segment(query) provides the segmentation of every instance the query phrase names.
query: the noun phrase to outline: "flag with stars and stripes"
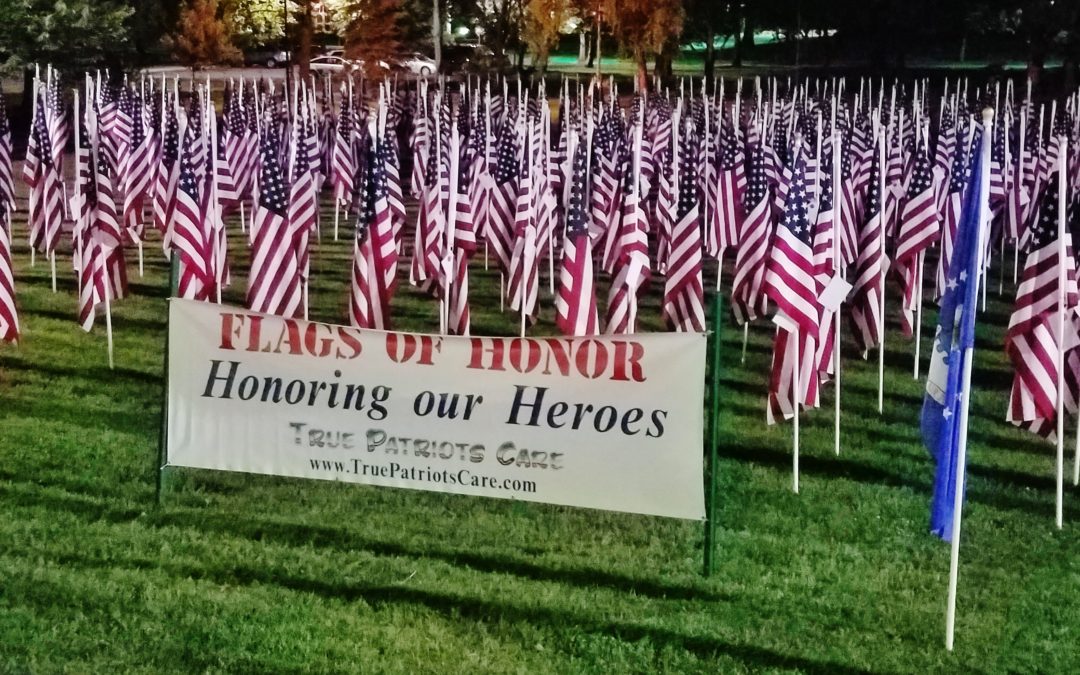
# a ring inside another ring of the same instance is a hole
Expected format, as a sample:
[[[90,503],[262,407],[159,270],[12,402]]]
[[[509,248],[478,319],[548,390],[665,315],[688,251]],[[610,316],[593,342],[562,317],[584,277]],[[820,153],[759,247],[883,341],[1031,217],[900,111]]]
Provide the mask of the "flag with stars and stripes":
[[[957,229],[960,221],[964,195],[968,185],[969,170],[968,157],[963,142],[957,142],[954,148],[954,157],[951,169],[948,191],[945,197],[941,217],[940,247],[941,251],[938,261],[935,280],[935,299],[940,299],[944,292]]]
[[[504,123],[499,133],[496,145],[494,169],[491,174],[492,179],[488,195],[488,210],[485,235],[489,248],[502,270],[508,271],[514,240],[514,225],[517,208],[518,185],[521,180],[521,173],[519,163],[518,135],[514,123]]]
[[[209,300],[213,287],[214,274],[211,259],[212,251],[208,210],[208,187],[205,174],[197,170],[193,136],[196,132],[193,127],[188,127],[178,161],[179,167],[176,194],[168,237],[172,250],[180,255],[179,297],[203,301]]]
[[[0,88],[0,341],[18,342],[19,328],[15,296],[14,277],[11,253],[11,214],[15,209],[15,197],[12,162],[12,137],[2,90]]]
[[[390,329],[390,301],[394,292],[398,253],[393,233],[392,212],[389,203],[389,191],[386,179],[386,151],[381,148],[375,151],[368,149],[364,157],[366,168],[359,176],[359,208],[354,245],[350,295],[350,323],[359,328]]]
[[[30,244],[39,252],[50,255],[55,251],[60,241],[63,212],[62,200],[62,182],[48,123],[45,97],[39,95],[31,129],[24,172],[24,177],[30,189],[28,202],[29,234]]]
[[[794,164],[783,215],[773,234],[764,277],[764,293],[789,321],[779,326],[775,337],[769,388],[769,403],[767,409],[767,420],[770,424],[792,416],[796,405],[816,406],[818,397],[817,340],[821,309],[818,297],[820,290],[815,273],[813,259],[813,241],[816,216],[814,186],[808,175],[808,154],[804,147]]]
[[[1064,292],[1066,311],[1077,305],[1076,267],[1070,244],[1062,261],[1059,246],[1059,197],[1057,179],[1050,184],[1043,195],[1031,233],[1031,248],[1026,258],[1022,276],[1006,335],[1006,352],[1015,371],[1009,399],[1007,420],[1044,436],[1053,436],[1056,424],[1057,396],[1057,358],[1064,336],[1058,335],[1057,315],[1060,302],[1059,276],[1061,265],[1065,265],[1066,288]],[[1070,315],[1064,324],[1067,331],[1077,331]]]
[[[738,234],[744,218],[743,198],[744,186],[746,180],[744,163],[732,123],[728,121],[720,124],[720,136],[717,140],[720,158],[715,180],[708,189],[711,203],[709,222],[706,229],[705,238],[706,253],[715,258],[720,258],[727,247],[738,245]]]
[[[883,317],[881,313],[881,297],[885,265],[885,254],[883,245],[884,207],[881,181],[882,169],[877,152],[871,165],[866,207],[866,219],[860,231],[858,256],[856,261],[855,278],[851,298],[851,315],[856,343],[861,351],[866,351],[878,345],[880,339]]]
[[[589,222],[586,207],[586,190],[587,152],[583,143],[579,143],[573,154],[570,181],[570,193],[566,221],[561,266],[556,298],[556,323],[560,331],[567,335],[593,335],[599,332],[597,308],[595,296],[592,243],[589,234]]]
[[[621,212],[617,224],[617,239],[614,254],[613,276],[609,290],[606,318],[605,332],[609,334],[626,334],[636,332],[639,292],[648,280],[650,273],[649,251],[647,233],[648,225],[643,206],[638,167],[642,166],[645,160],[642,149],[643,141],[640,127],[636,127],[635,152],[637,159],[627,162],[621,186]]]
[[[905,336],[912,336],[917,297],[916,293],[921,285],[921,254],[940,237],[940,228],[934,193],[934,184],[929,157],[924,149],[916,149],[915,163],[908,188],[907,198],[903,206],[895,244],[895,264],[903,285],[903,301],[901,305],[901,324]]]
[[[159,156],[153,193],[153,218],[155,227],[162,235],[162,244],[167,255],[170,251],[171,245],[169,236],[172,230],[171,223],[176,202],[180,170],[179,153],[180,148],[179,127],[175,99],[167,95],[161,109],[161,151]]]
[[[766,259],[773,225],[769,187],[765,166],[764,149],[759,140],[750,144],[748,182],[746,196],[747,215],[742,224],[735,262],[732,296],[733,311],[739,324],[743,324],[765,314],[767,300],[763,287]]]
[[[671,231],[662,308],[664,318],[669,327],[680,332],[700,332],[705,330],[704,294],[702,279],[702,248],[697,173],[694,149],[696,144],[691,127],[687,126],[680,135],[678,151],[675,155],[677,166],[673,167],[673,175],[677,177],[678,194],[675,217]]]
[[[289,225],[289,194],[279,157],[280,147],[276,129],[272,127],[264,131],[260,149],[261,161],[259,180],[259,198],[254,211],[251,228],[251,264],[248,281],[247,306],[253,311],[289,317],[297,317],[302,310],[302,289],[293,234]]]

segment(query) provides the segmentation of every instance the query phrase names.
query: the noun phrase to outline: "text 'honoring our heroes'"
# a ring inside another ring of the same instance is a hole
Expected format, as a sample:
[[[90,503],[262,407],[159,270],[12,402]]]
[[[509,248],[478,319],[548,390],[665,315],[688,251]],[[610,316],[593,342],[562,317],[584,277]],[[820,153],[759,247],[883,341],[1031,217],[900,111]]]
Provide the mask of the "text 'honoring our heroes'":
[[[705,339],[703,334],[643,334],[620,336],[509,338],[443,336],[369,330],[265,315],[234,308],[173,298],[170,302],[167,461],[171,465],[323,479],[494,497],[692,519],[703,519],[702,448]]]

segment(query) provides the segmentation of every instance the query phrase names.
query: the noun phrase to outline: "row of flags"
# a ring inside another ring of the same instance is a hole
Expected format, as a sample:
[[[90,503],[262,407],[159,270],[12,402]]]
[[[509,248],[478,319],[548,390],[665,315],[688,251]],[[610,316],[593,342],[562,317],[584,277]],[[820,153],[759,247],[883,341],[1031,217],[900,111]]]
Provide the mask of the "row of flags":
[[[893,310],[907,336],[918,330],[927,250],[939,249],[930,282],[935,300],[949,289],[949,268],[983,123],[977,111],[987,101],[996,107],[989,172],[992,229],[981,258],[984,278],[993,250],[1023,251],[1025,261],[1006,346],[1017,373],[1007,418],[1044,434],[1052,427],[1056,380],[1037,365],[1059,345],[1080,342],[1056,333],[1052,321],[1058,172],[1068,172],[1064,209],[1076,214],[1078,185],[1077,98],[1038,107],[1011,87],[969,92],[965,82],[931,96],[926,81],[888,87],[862,81],[857,92],[845,92],[843,79],[793,84],[756,79],[752,93],[718,87],[620,95],[615,85],[564,83],[557,94],[504,81],[427,82],[410,90],[385,82],[363,88],[348,80],[336,91],[299,81],[291,92],[247,80],[228,83],[219,114],[206,82],[182,90],[177,81],[110,82],[90,76],[68,101],[51,72],[34,87],[34,110],[23,177],[29,188],[29,244],[51,260],[70,221],[74,267],[78,271],[81,325],[90,330],[98,307],[127,293],[126,245],[142,246],[148,225],[159,232],[166,256],[179,256],[180,296],[215,302],[231,280],[226,222],[236,212],[250,252],[246,302],[254,310],[287,316],[307,316],[311,240],[321,233],[319,199],[324,190],[332,193],[336,220],[343,213],[354,237],[348,321],[361,328],[390,328],[399,276],[438,299],[443,333],[469,334],[469,274],[481,252],[501,273],[501,300],[520,315],[522,333],[540,312],[541,296],[551,296],[558,330],[571,335],[632,333],[637,329],[639,299],[654,279],[662,288],[662,316],[671,330],[704,331],[705,260],[717,260],[717,289],[725,259],[732,263],[731,307],[741,326],[772,315],[777,325],[766,412],[770,423],[819,404],[821,386],[836,373],[837,312],[847,316],[854,341],[865,353],[883,344],[886,279],[899,284],[901,301]],[[10,214],[15,207],[10,128],[0,117],[0,338],[18,338],[10,257]],[[1080,378],[1080,351],[1070,357],[1068,409],[1075,410]],[[75,181],[64,182],[64,148],[75,137]],[[1075,260],[1068,258],[1068,303],[1076,305]],[[405,205],[408,193],[420,204],[414,222],[408,222]],[[607,298],[597,298],[597,279],[607,278]],[[544,267],[550,288],[540,292]]]

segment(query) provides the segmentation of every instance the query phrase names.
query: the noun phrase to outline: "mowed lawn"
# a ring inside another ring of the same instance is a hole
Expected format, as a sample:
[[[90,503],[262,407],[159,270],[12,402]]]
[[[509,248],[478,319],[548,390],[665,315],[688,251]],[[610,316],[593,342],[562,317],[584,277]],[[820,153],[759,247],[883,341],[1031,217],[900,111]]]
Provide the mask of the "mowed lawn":
[[[167,471],[163,504],[154,503],[163,381],[167,271],[156,232],[148,235],[145,277],[139,277],[134,247],[128,249],[131,296],[113,304],[117,367],[108,369],[103,319],[86,335],[76,323],[76,290],[67,247],[58,261],[58,293],[52,293],[46,261],[30,266],[24,210],[15,215],[15,263],[22,336],[20,345],[0,345],[0,671],[9,672],[652,672],[802,671],[806,672],[1071,671],[1080,663],[1080,508],[1071,484],[1066,493],[1065,530],[1054,529],[1053,447],[1012,428],[1003,420],[1010,375],[1001,344],[1013,286],[997,297],[998,264],[977,347],[955,654],[942,647],[949,547],[926,533],[933,468],[917,432],[923,385],[911,376],[913,343],[902,338],[890,308],[884,414],[877,414],[877,355],[865,362],[845,340],[841,455],[833,456],[833,388],[827,386],[820,409],[803,416],[802,492],[791,493],[791,426],[766,427],[764,409],[772,332],[766,320],[752,328],[745,364],[740,363],[741,334],[729,317],[724,323],[717,573],[702,578],[702,523],[414,491],[182,469]],[[313,251],[312,317],[345,322],[352,227],[334,242],[328,201],[321,241]],[[507,335],[517,331],[516,316],[499,312],[497,273],[483,271],[482,255],[473,264],[473,333]],[[436,304],[409,287],[404,274],[394,307],[397,328],[436,331]],[[231,245],[234,277],[226,302],[243,302],[247,253],[234,218]],[[642,310],[646,330],[660,330],[659,283],[652,284]],[[538,334],[553,333],[553,304],[545,289]],[[937,313],[928,306],[924,356]]]

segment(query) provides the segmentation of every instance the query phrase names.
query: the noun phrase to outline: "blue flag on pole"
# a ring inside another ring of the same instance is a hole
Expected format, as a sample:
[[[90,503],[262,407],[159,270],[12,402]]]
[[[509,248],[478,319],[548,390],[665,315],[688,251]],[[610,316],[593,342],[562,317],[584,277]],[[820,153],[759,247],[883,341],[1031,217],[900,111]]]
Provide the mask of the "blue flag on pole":
[[[961,433],[960,415],[962,398],[966,395],[962,376],[966,359],[972,357],[968,349],[973,347],[976,316],[980,259],[980,205],[988,197],[982,194],[981,140],[974,144],[972,155],[974,167],[957,231],[944,294],[942,298],[928,375],[921,421],[923,442],[937,463],[931,507],[930,528],[932,533],[947,541],[951,540],[952,532],[959,445]]]

